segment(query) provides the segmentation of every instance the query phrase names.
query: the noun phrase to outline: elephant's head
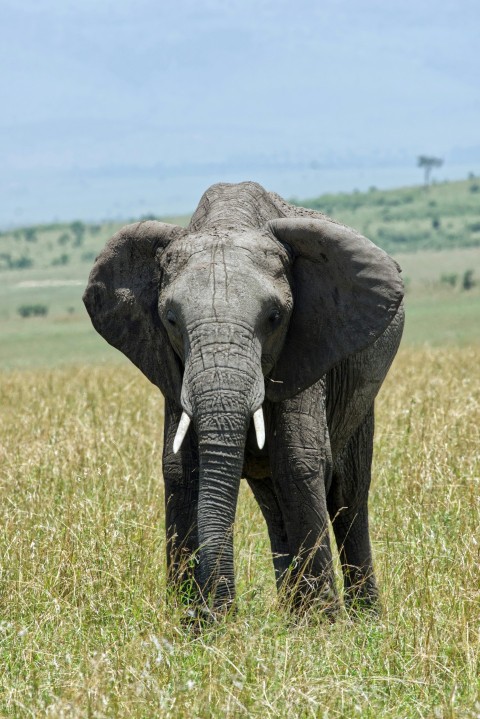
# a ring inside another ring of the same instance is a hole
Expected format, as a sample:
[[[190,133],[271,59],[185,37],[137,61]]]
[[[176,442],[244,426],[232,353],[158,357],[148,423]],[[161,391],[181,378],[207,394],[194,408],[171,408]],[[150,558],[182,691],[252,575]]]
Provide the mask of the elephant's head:
[[[208,590],[215,578],[215,605],[229,600],[233,585],[231,534],[248,425],[254,416],[258,443],[264,444],[262,406],[265,396],[271,401],[282,401],[311,385],[339,360],[368,346],[387,328],[402,298],[402,285],[396,264],[380,249],[353,231],[328,219],[285,218],[261,186],[249,183],[248,197],[242,196],[243,186],[216,186],[206,193],[188,229],[151,221],[127,226],[112,238],[96,261],[83,299],[94,325],[106,340],[126,354],[165,395],[178,403],[184,410],[173,448],[178,451],[191,419],[198,438],[200,465],[200,489],[198,513],[201,576]]]

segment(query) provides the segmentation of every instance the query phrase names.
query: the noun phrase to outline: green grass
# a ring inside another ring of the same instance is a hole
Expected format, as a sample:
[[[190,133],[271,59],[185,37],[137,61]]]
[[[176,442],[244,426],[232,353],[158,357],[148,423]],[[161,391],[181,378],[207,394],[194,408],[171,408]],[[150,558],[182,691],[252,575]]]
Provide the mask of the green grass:
[[[197,635],[182,626],[180,608],[165,606],[164,511],[160,465],[163,410],[161,396],[132,366],[3,372],[0,376],[0,573],[0,715],[7,717],[346,717],[435,717],[473,719],[480,711],[480,589],[478,578],[480,388],[478,382],[478,346],[457,349],[403,349],[397,358],[377,404],[376,450],[371,504],[373,549],[384,609],[381,619],[353,621],[343,614],[334,626],[313,615],[298,622],[277,604],[264,522],[246,485],[242,487],[235,535],[238,615]]]
[[[20,369],[56,367],[87,364],[96,365],[105,363],[126,366],[130,363],[121,353],[107,344],[94,330],[77,296],[75,301],[78,308],[73,316],[65,314],[51,315],[44,318],[16,318],[0,321],[0,331],[2,339],[0,345],[0,369]],[[407,316],[402,346],[457,346],[480,342],[480,294],[477,290],[463,293],[447,288],[430,293],[408,293],[406,300]]]
[[[406,322],[403,343],[405,345],[457,346],[480,342],[480,293],[469,293],[457,294],[446,291],[415,297],[407,296],[406,305]]]
[[[464,273],[468,270],[472,269],[477,282],[480,282],[480,248],[455,248],[457,249],[434,251],[422,250],[406,253],[398,253],[394,255],[401,266],[404,280],[413,294],[431,294],[446,289],[441,280],[442,276],[452,274],[457,276],[456,288],[460,289]]]
[[[110,346],[96,333],[87,317],[36,318],[22,319],[0,323],[2,338],[0,349],[0,367],[7,369],[25,369],[35,367],[56,367],[86,364],[125,364],[129,361],[119,352]]]
[[[0,320],[0,331],[2,339],[0,345],[0,369],[21,369],[89,364],[116,364],[126,366],[128,362],[121,353],[108,345],[94,330],[77,296],[68,300],[76,305],[76,311],[72,316],[61,312],[42,318],[22,318],[14,316],[7,320]],[[480,294],[478,290],[462,292],[444,288],[429,292],[408,292],[406,300],[407,315],[405,331],[402,342],[403,346],[457,346],[480,342]],[[56,293],[52,291],[51,298]]]

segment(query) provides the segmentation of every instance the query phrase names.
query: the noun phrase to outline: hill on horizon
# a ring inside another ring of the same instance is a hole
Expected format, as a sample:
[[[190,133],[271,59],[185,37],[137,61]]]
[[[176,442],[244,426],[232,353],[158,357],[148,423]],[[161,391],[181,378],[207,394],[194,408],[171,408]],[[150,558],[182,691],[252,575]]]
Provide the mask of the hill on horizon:
[[[325,194],[315,198],[294,202],[300,205],[318,210],[356,229],[386,251],[394,254],[424,250],[439,250],[480,246],[480,180],[473,176],[468,180],[433,184],[429,187],[419,186],[400,188],[393,190],[378,190],[373,187],[367,192],[358,192],[334,194]]]
[[[429,187],[418,186],[386,190],[379,190],[373,187],[367,192],[324,194],[314,198],[289,200],[295,204],[316,209],[356,229],[385,250],[394,254],[422,250],[437,250],[480,246],[480,180],[472,176],[469,180],[433,184]],[[122,225],[141,219],[160,219],[185,226],[189,220],[189,215],[174,217],[148,215],[143,217],[100,223],[87,223],[77,219],[70,223],[30,225],[0,232],[0,272],[15,269],[58,267],[81,263],[91,263],[107,239]]]

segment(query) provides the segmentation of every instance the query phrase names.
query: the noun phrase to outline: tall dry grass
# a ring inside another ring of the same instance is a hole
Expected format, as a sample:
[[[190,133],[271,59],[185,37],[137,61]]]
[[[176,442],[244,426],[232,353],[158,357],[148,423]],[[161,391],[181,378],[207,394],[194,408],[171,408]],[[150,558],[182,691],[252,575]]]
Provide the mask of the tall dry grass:
[[[375,476],[371,496],[372,536],[384,610],[382,619],[353,621],[344,615],[332,626],[313,616],[297,623],[276,602],[265,527],[247,487],[242,488],[236,532],[238,615],[198,635],[182,627],[180,610],[165,606],[164,529],[161,471],[162,402],[159,394],[134,369],[110,368],[2,373],[0,387],[1,518],[0,527],[0,712],[2,716],[97,717],[446,717],[480,717],[480,583],[479,568],[480,516],[479,441],[480,409],[479,347],[459,350],[405,350],[400,353],[377,403]]]

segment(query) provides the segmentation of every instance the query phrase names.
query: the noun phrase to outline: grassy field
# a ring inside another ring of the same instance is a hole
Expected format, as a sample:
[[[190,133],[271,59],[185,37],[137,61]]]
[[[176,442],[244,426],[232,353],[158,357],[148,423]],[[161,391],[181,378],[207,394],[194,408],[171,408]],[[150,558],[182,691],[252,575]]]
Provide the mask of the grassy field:
[[[480,177],[464,181],[445,182],[427,187],[417,186],[388,190],[372,189],[368,192],[326,194],[315,198],[294,200],[298,204],[317,209],[359,230],[388,252],[392,253],[465,247],[480,247]],[[0,271],[20,269],[74,268],[84,263],[91,263],[104,242],[122,225],[108,221],[98,224],[76,222],[31,226],[0,231]],[[188,223],[189,216],[160,218],[183,226]]]
[[[55,225],[11,231],[0,237],[0,717],[189,717],[329,717],[476,719],[480,716],[480,387],[478,370],[480,349],[480,195],[473,181],[431,187],[321,197],[311,203],[362,231],[393,253],[402,266],[407,286],[407,325],[401,349],[377,403],[376,456],[371,502],[373,546],[384,610],[381,619],[352,621],[344,614],[333,626],[314,616],[297,621],[277,603],[264,523],[246,485],[241,490],[235,543],[238,590],[238,615],[198,635],[183,627],[180,608],[166,606],[163,491],[161,468],[163,403],[160,395],[125,358],[95,334],[80,300],[95,255],[118,226]],[[38,305],[48,308],[46,316],[21,318],[19,308]],[[468,291],[461,286],[469,269],[476,283]]]
[[[373,547],[384,609],[382,619],[354,621],[343,615],[335,625],[323,624],[317,615],[297,622],[277,604],[265,527],[247,487],[241,491],[235,542],[239,597],[237,616],[198,635],[182,627],[180,610],[165,605],[164,515],[160,463],[162,428],[162,398],[134,368],[97,367],[3,372],[0,376],[0,452],[1,458],[0,715],[16,717],[356,717],[474,719],[480,712],[479,454],[480,398],[477,348],[402,349],[378,400],[375,466],[371,502]]]
[[[37,318],[0,320],[0,369],[20,369],[93,365],[116,365],[125,366],[129,364],[122,354],[108,345],[93,329],[77,297],[78,313],[72,316],[66,314]],[[480,294],[477,290],[466,294],[447,290],[430,293],[408,294],[406,299],[407,315],[403,346],[452,346],[480,344]]]

